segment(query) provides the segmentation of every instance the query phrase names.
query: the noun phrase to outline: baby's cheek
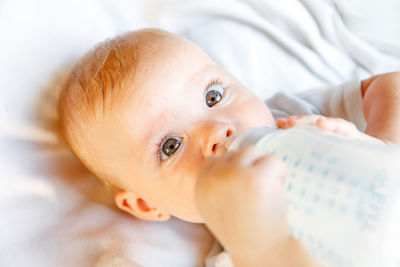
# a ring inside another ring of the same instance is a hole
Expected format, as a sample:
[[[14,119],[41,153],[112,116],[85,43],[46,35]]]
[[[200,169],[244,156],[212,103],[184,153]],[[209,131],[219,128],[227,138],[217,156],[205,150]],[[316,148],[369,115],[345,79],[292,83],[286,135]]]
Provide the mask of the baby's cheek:
[[[275,124],[275,122],[271,113],[267,106],[261,101],[252,101],[254,102],[249,102],[245,107],[240,113],[241,119],[245,122],[247,127],[245,128],[249,128],[261,126],[271,126]]]

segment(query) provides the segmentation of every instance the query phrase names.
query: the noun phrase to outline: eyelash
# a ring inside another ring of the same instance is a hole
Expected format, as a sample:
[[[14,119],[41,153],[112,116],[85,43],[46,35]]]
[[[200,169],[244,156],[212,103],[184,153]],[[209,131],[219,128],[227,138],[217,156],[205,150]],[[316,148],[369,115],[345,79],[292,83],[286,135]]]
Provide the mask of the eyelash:
[[[162,161],[162,151],[161,151],[163,144],[166,140],[171,137],[170,135],[166,135],[158,142],[156,146],[155,145],[156,151],[153,153],[157,155],[157,161],[159,165]],[[206,92],[208,88],[214,85],[218,84],[222,86],[225,91],[226,89],[226,87],[222,80],[216,77],[212,79],[205,88],[204,92]],[[183,141],[183,138],[182,139]]]
[[[204,91],[205,92],[206,92],[208,88],[212,86],[217,84],[222,86],[225,91],[226,89],[226,87],[222,80],[220,80],[220,79],[216,77],[214,78],[209,82]]]
[[[157,144],[156,147],[157,151],[155,151],[156,156],[157,154],[157,159],[158,163],[161,163],[162,161],[162,156],[161,152],[162,154],[161,148],[162,150],[163,143],[171,137],[170,135],[168,135],[164,136]]]

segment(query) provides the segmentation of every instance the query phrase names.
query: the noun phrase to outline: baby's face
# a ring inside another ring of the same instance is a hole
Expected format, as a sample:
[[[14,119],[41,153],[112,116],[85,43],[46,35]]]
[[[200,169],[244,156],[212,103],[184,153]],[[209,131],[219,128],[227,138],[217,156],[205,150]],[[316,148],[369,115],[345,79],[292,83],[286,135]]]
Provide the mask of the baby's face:
[[[267,106],[231,75],[218,66],[200,49],[186,40],[175,36],[156,44],[156,49],[146,54],[139,64],[133,84],[128,84],[126,100],[119,110],[115,111],[107,123],[107,129],[98,132],[93,138],[99,150],[103,151],[104,161],[99,160],[96,164],[105,164],[118,177],[110,181],[126,191],[133,192],[145,201],[149,207],[156,208],[163,212],[191,222],[202,222],[194,201],[194,189],[198,171],[204,160],[214,154],[219,155],[225,153],[234,138],[247,129],[259,126],[274,125],[274,120]]]

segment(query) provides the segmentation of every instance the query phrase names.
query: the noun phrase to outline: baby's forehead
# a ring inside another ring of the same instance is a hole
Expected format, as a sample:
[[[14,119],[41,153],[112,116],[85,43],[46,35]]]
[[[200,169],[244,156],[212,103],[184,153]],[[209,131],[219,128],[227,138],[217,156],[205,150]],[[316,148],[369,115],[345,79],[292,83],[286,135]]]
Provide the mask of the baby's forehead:
[[[152,109],[159,109],[159,104],[163,104],[168,107],[173,108],[173,105],[168,105],[167,100],[178,95],[186,97],[186,101],[191,101],[190,97],[197,86],[204,86],[204,81],[209,82],[208,76],[217,76],[224,71],[210,59],[202,50],[191,43],[175,37],[173,41],[162,45],[157,49],[143,56],[137,66],[133,79],[127,86],[128,93],[126,97],[133,107],[145,106],[148,111]]]
[[[157,116],[157,119],[164,119],[168,111],[173,113],[176,109],[181,110],[182,106],[188,106],[187,112],[191,112],[190,103],[197,103],[202,100],[207,85],[216,77],[221,77],[225,72],[218,66],[212,62],[205,61],[201,62],[200,61],[196,64],[191,64],[186,66],[180,62],[171,63],[161,62],[157,66],[153,66],[147,70],[145,69],[138,73],[134,82],[130,84],[128,89],[129,93],[126,96],[126,103],[125,112],[129,112],[129,114],[140,114],[141,117],[152,117]]]

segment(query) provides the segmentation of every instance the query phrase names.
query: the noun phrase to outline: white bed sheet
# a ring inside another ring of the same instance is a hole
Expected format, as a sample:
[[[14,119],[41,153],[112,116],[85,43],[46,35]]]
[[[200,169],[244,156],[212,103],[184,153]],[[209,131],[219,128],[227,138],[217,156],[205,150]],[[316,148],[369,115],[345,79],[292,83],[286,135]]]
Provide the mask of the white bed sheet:
[[[386,12],[397,12],[383,9],[381,5],[397,3],[391,0],[379,1],[352,1],[353,7],[342,1],[306,0],[258,1],[210,0],[96,1],[38,1],[4,0],[0,3],[0,246],[0,266],[136,266],[201,266],[207,253],[213,244],[213,238],[202,225],[190,224],[174,219],[166,223],[150,223],[137,220],[117,210],[112,203],[112,198],[95,178],[77,161],[57,136],[57,119],[55,109],[57,98],[57,87],[69,65],[97,42],[123,32],[149,26],[157,26],[180,34],[196,42],[215,60],[234,74],[263,100],[279,90],[294,92],[318,86],[328,86],[355,78],[363,78],[382,72],[400,70],[400,61],[396,54],[399,42],[398,31],[393,32],[387,43],[380,37],[382,46],[373,41],[377,39],[376,31],[360,27],[362,21],[370,22],[365,14],[374,10],[373,4],[377,4]],[[335,9],[340,10],[355,34],[345,25]],[[372,5],[362,14],[356,12],[367,2]],[[392,25],[400,25],[397,17],[393,16]]]

